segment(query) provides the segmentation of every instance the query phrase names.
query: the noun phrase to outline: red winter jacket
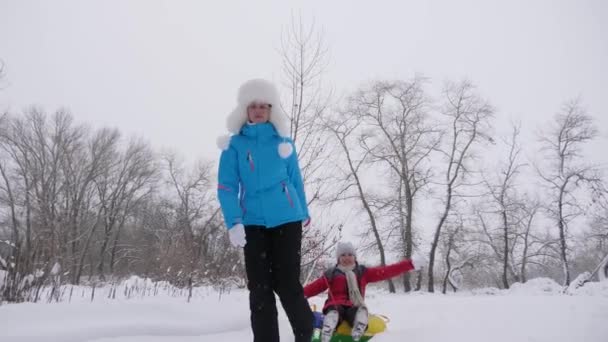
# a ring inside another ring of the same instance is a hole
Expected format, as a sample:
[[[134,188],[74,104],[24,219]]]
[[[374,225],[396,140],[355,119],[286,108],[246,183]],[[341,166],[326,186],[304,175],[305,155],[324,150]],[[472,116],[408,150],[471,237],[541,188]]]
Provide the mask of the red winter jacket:
[[[323,310],[330,306],[335,305],[353,306],[353,303],[349,300],[347,280],[345,274],[337,268],[331,268],[321,277],[304,287],[304,294],[306,298],[316,296],[329,288],[328,298],[325,303]],[[354,271],[357,276],[359,287],[362,297],[365,297],[365,288],[368,283],[376,282],[389,279],[414,269],[411,259],[402,261],[391,265],[368,268],[361,265],[357,265]]]

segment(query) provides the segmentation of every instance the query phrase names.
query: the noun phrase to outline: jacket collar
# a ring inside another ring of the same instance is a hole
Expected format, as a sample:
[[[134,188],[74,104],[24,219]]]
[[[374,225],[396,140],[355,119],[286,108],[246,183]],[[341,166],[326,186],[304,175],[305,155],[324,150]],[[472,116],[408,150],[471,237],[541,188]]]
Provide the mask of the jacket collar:
[[[272,123],[266,122],[267,123],[249,124],[247,123],[241,127],[241,133],[242,135],[255,138],[258,137],[262,138],[267,137],[278,136],[277,131]]]

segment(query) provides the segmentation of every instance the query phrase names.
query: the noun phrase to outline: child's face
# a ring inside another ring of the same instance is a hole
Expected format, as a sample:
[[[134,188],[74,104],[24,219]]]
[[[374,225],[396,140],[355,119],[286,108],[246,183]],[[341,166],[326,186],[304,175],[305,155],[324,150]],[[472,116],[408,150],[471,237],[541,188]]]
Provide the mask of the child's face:
[[[339,260],[339,264],[343,266],[351,266],[355,264],[355,257],[354,255],[349,253],[345,253],[345,254],[340,255]]]

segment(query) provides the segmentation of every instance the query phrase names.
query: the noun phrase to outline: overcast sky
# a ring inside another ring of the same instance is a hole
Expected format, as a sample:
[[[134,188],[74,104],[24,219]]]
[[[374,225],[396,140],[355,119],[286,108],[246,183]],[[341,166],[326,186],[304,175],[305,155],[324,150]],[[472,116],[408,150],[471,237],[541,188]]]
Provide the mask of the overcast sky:
[[[281,81],[280,54],[281,36],[294,14],[321,27],[331,54],[324,80],[341,97],[364,82],[376,79],[404,79],[419,73],[431,78],[433,88],[439,88],[445,80],[471,79],[497,109],[496,135],[507,133],[510,120],[522,122],[527,158],[538,158],[535,133],[546,126],[565,101],[579,96],[588,111],[596,120],[601,135],[587,151],[593,161],[608,166],[608,155],[605,151],[608,140],[608,1],[524,1],[456,0],[434,1],[173,1],[52,1],[0,0],[0,57],[5,63],[6,78],[0,85],[0,110],[8,109],[15,113],[35,103],[50,112],[60,107],[68,107],[78,121],[100,126],[118,127],[124,134],[144,137],[156,147],[177,150],[191,162],[200,157],[217,162],[216,136],[226,133],[225,118],[234,107],[237,87],[247,79],[260,77]],[[421,213],[417,222],[430,235],[436,220],[434,214]],[[344,217],[350,235],[357,231],[358,222],[345,208]],[[486,152],[485,161],[500,154]]]
[[[533,130],[557,111],[563,101],[580,95],[590,113],[596,117],[606,143],[608,123],[608,1],[601,1],[301,1],[48,1],[0,0],[0,58],[5,62],[6,78],[0,92],[0,106],[16,112],[31,104],[41,105],[50,112],[62,106],[69,108],[78,121],[118,127],[125,133],[143,136],[157,146],[173,148],[192,160],[196,157],[217,158],[215,136],[225,133],[224,120],[234,105],[237,86],[249,78],[262,77],[277,81],[281,78],[279,49],[281,34],[294,13],[322,27],[332,55],[324,80],[341,95],[365,81],[380,78],[392,79],[410,77],[416,72],[429,76],[436,85],[447,79],[470,78],[498,109],[499,124],[513,118],[522,120],[528,130]]]

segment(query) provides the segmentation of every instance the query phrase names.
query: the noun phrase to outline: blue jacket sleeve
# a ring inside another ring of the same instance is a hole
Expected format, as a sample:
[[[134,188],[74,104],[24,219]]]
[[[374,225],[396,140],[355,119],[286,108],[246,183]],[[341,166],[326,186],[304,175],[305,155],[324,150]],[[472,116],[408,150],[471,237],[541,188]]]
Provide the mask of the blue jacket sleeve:
[[[229,148],[223,151],[220,157],[218,176],[218,188],[217,193],[226,225],[228,229],[231,229],[234,225],[242,222],[242,211],[239,204],[239,188],[240,178],[238,166],[237,152],[230,144]]]
[[[293,151],[289,158],[288,167],[288,174],[291,182],[295,188],[300,202],[305,215],[307,219],[310,218],[306,196],[303,181],[296,151],[295,144],[290,139],[289,142],[293,147]]]

